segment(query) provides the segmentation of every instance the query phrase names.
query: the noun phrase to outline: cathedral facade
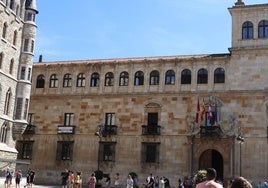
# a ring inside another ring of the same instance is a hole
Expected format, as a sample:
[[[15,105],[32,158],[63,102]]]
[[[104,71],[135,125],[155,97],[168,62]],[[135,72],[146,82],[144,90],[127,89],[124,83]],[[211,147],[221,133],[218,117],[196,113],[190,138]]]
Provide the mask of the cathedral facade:
[[[140,184],[144,183],[146,177],[151,173],[155,176],[163,176],[168,177],[172,186],[176,186],[179,178],[191,177],[197,170],[213,167],[217,170],[219,179],[225,181],[236,176],[242,175],[254,183],[262,181],[268,177],[268,130],[267,126],[268,110],[268,8],[268,4],[248,5],[241,1],[237,1],[232,7],[228,9],[232,18],[232,43],[228,53],[180,56],[169,56],[69,61],[53,62],[37,62],[33,66],[31,97],[28,126],[24,132],[17,140],[16,147],[19,152],[18,159],[23,160],[30,163],[30,167],[36,170],[36,181],[42,183],[60,183],[62,170],[69,169],[75,172],[81,172],[85,184],[89,175],[94,171],[99,170],[113,178],[118,172],[124,184],[129,172],[135,172],[138,176]]]
[[[0,81],[0,168],[1,170],[10,165],[14,168],[17,162],[17,154],[18,152],[15,148],[15,142],[18,136],[22,134],[27,127],[28,121],[27,121],[31,89],[32,63],[33,65],[34,47],[37,27],[35,21],[35,17],[38,12],[36,6],[35,0],[0,0]]]

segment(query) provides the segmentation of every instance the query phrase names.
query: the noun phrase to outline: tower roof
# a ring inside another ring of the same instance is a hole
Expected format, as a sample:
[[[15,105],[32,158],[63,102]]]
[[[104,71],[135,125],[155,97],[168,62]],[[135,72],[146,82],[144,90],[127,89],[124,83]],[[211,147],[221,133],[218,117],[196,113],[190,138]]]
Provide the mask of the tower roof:
[[[26,0],[25,4],[25,8],[27,9],[31,9],[36,11],[37,12],[38,12],[36,4],[36,0]]]

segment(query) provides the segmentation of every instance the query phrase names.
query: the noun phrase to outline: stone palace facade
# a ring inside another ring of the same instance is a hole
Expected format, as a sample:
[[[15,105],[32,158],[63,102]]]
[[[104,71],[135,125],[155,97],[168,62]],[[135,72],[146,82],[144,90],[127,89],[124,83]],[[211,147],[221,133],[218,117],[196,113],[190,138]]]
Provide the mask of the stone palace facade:
[[[30,162],[30,167],[37,170],[36,181],[46,183],[61,183],[60,174],[65,169],[82,172],[85,184],[90,173],[98,169],[113,177],[118,171],[124,184],[129,171],[138,174],[140,184],[144,183],[144,179],[151,173],[155,176],[164,176],[169,178],[172,186],[177,185],[178,178],[190,177],[199,169],[213,167],[217,169],[219,179],[226,180],[238,175],[244,176],[254,183],[262,181],[268,177],[268,134],[267,130],[268,102],[268,4],[247,5],[241,1],[237,1],[232,7],[228,9],[232,18],[232,43],[227,54],[207,54],[203,55],[147,57],[51,62],[39,62],[34,64],[33,69],[29,123],[25,131],[17,141],[16,147],[19,152],[18,159]]]

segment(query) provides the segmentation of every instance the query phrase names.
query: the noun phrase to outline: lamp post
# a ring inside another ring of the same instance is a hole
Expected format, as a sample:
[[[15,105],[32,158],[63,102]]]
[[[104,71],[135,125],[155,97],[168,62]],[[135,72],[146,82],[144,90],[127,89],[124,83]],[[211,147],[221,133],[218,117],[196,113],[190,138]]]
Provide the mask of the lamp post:
[[[97,127],[97,131],[95,132],[95,136],[98,136],[99,137],[98,152],[98,158],[97,165],[97,169],[99,172],[100,158],[100,145],[101,137],[103,137],[104,127],[104,125],[100,124],[102,125],[98,125]]]
[[[237,138],[236,138],[239,144],[240,150],[240,176],[242,176],[242,154],[241,156],[242,152],[242,145],[245,141],[243,136],[242,135],[238,135]]]

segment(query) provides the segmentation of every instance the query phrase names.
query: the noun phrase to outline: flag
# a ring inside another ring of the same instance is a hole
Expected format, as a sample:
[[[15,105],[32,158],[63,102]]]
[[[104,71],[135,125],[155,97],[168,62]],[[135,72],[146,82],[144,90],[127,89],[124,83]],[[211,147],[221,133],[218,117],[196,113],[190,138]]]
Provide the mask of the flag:
[[[208,120],[211,120],[212,119],[212,115],[211,104],[209,102],[208,115]]]
[[[217,101],[215,104],[214,120],[214,125],[217,125],[218,117],[218,112],[217,105]]]
[[[199,121],[200,107],[199,99],[198,97],[197,108],[196,117],[195,122],[198,123]]]
[[[203,98],[202,106],[201,119],[202,122],[204,119],[205,112],[206,112],[204,99]]]

